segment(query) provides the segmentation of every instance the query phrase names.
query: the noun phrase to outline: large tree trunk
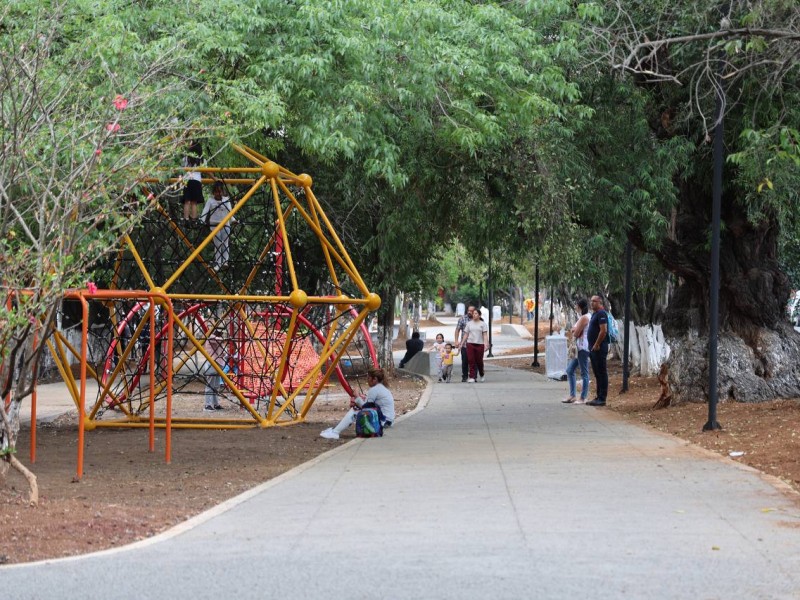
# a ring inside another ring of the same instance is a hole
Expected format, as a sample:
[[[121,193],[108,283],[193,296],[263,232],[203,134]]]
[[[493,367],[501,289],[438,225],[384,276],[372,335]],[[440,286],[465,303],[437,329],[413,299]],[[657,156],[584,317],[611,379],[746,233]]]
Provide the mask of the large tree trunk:
[[[778,226],[775,217],[767,216],[758,225],[749,221],[744,209],[733,198],[725,195],[722,206],[723,227],[721,239],[718,386],[719,398],[748,402],[800,396],[800,380],[797,367],[800,356],[800,337],[785,320],[785,307],[790,291],[790,282],[777,263]],[[710,262],[708,248],[711,200],[708,193],[691,181],[683,185],[674,238],[666,241],[656,254],[663,264],[681,279],[666,311],[663,327],[671,352],[669,362],[669,380],[674,402],[705,402],[708,397],[708,342]],[[633,243],[642,241],[634,232]]]
[[[394,320],[395,292],[394,289],[382,288],[381,293],[382,303],[377,316],[378,347],[377,351],[379,366],[390,373],[394,370],[394,365],[392,351]]]

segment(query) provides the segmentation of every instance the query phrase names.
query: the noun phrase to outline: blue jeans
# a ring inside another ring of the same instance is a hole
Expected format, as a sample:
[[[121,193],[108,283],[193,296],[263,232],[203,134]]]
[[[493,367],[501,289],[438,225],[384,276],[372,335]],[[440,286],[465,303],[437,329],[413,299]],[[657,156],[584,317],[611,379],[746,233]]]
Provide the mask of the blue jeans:
[[[576,382],[575,371],[578,366],[580,367],[582,382],[581,400],[586,400],[589,388],[589,364],[590,352],[585,350],[578,350],[578,357],[572,359],[567,367],[566,372],[569,384],[570,397],[576,396]]]

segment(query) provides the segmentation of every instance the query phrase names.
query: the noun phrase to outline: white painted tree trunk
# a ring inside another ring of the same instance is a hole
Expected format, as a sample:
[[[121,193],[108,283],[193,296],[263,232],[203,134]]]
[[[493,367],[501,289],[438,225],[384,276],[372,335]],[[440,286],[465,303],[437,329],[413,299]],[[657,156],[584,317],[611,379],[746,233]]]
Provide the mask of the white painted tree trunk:
[[[658,324],[653,326],[655,337],[655,342],[656,348],[659,358],[659,366],[668,360],[670,355],[670,348],[665,339],[661,324]]]
[[[660,368],[661,362],[661,350],[657,348],[654,331],[651,325],[645,326],[637,326],[637,337],[639,338],[640,362],[640,368],[639,372],[642,377],[652,377],[656,376]]]
[[[665,340],[661,325],[649,325],[641,326],[631,323],[630,329],[629,360],[630,374],[645,377],[652,377],[657,375],[661,366],[668,358],[670,354],[670,349]],[[609,356],[618,356],[622,361],[624,350],[624,322],[618,322],[619,336],[618,343],[609,346]]]
[[[629,349],[630,373],[639,373],[641,366],[641,354],[639,346],[639,342],[637,332],[637,328],[634,323],[630,323],[630,336]],[[621,335],[624,336],[624,329],[621,329]]]

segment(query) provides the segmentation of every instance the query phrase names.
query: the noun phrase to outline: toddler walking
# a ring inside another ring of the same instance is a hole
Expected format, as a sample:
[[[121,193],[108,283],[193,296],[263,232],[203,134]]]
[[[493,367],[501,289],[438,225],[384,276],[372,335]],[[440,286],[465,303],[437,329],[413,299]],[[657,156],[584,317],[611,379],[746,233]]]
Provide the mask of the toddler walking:
[[[459,354],[459,350],[453,346],[448,342],[440,352],[442,365],[439,380],[444,382],[449,383],[451,378],[454,360],[454,356]]]

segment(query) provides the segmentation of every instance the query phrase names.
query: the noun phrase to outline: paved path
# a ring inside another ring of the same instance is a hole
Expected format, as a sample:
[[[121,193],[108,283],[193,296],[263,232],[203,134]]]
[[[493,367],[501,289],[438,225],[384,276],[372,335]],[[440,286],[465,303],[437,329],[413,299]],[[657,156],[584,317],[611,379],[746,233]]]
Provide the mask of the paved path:
[[[75,559],[0,569],[1,598],[132,598],[208,599],[238,598],[559,599],[589,598],[770,599],[800,597],[800,509],[756,472],[619,420],[606,410],[560,404],[564,385],[526,372],[503,370],[489,363],[486,384],[435,384],[427,408],[398,422],[382,440],[355,440],[193,521],[191,525],[128,549]]]

